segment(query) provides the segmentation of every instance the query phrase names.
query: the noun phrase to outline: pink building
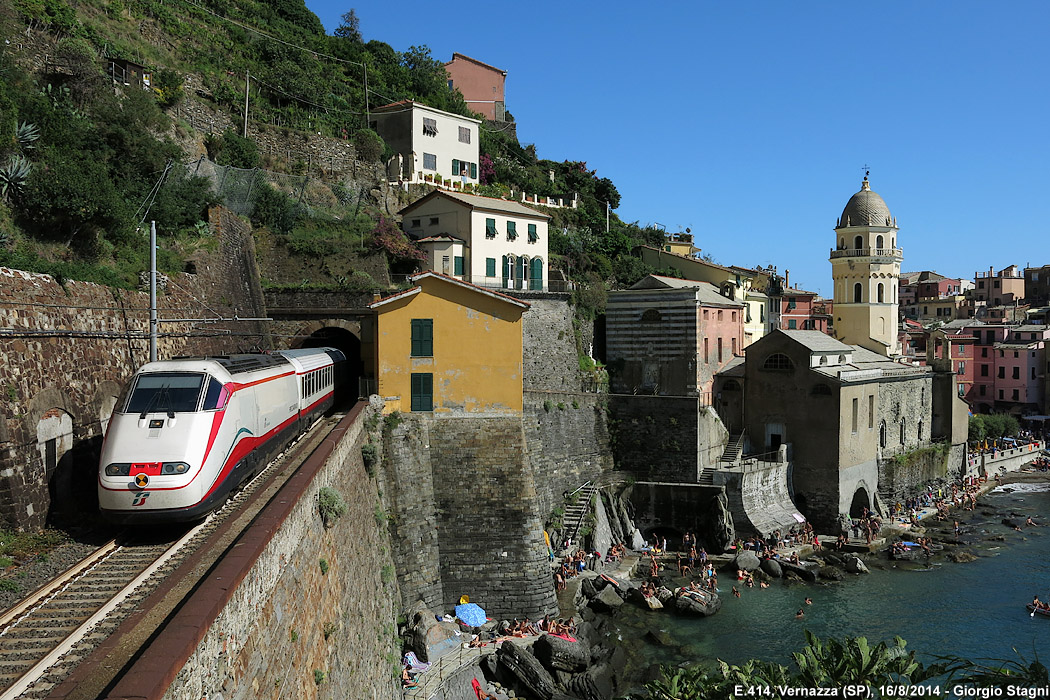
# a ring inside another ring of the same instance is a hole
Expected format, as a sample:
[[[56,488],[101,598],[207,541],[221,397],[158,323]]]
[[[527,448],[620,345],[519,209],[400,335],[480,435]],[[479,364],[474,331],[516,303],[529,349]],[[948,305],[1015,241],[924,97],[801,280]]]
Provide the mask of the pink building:
[[[1009,329],[1006,341],[998,343],[994,346],[996,367],[995,392],[995,405],[997,410],[1022,415],[1042,412],[1044,391],[1044,372],[1045,342],[1050,336],[1047,326],[1023,325]]]
[[[941,328],[930,332],[926,345],[926,364],[936,368],[955,372],[958,395],[973,406],[975,364],[974,359],[977,340],[970,330],[961,326]]]
[[[780,328],[786,330],[816,330],[827,333],[829,316],[826,312],[827,306],[820,306],[816,301],[817,293],[797,289],[785,288],[781,297],[780,320]]]
[[[979,321],[973,321],[964,328],[975,337],[974,354],[974,373],[971,406],[974,413],[991,413],[995,407],[996,395],[996,344],[1006,341],[1008,331],[1008,327],[1000,324],[986,324]]]
[[[506,121],[505,94],[505,85],[506,71],[494,67],[459,53],[453,53],[452,60],[444,65],[449,76],[448,87],[460,89],[468,106],[472,111],[482,114],[486,120]]]

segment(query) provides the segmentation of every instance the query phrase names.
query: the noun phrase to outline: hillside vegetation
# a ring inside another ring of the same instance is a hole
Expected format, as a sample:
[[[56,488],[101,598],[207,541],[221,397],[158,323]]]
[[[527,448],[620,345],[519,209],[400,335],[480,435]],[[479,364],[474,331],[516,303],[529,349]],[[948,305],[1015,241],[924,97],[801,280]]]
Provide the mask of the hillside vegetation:
[[[422,42],[400,52],[384,42],[366,39],[352,9],[331,36],[301,0],[81,0],[72,7],[59,0],[17,0],[0,12],[3,35],[26,37],[0,53],[0,264],[125,287],[134,285],[147,262],[143,222],[154,218],[163,234],[160,267],[175,272],[197,247],[210,245],[205,210],[218,199],[206,179],[189,175],[178,165],[190,159],[184,144],[198,142],[218,164],[294,171],[299,165],[264,160],[253,142],[228,129],[224,134],[200,134],[171,116],[183,99],[202,99],[239,120],[243,107],[245,74],[251,74],[251,130],[275,129],[288,136],[305,133],[352,139],[360,156],[382,161],[386,146],[365,127],[366,108],[409,98],[455,113],[470,115],[460,92],[449,90],[443,65]],[[608,286],[631,283],[650,271],[629,253],[639,243],[659,244],[663,232],[622,222],[606,211],[620,205],[617,187],[578,160],[538,160],[534,146],[522,146],[499,130],[483,126],[480,163],[483,195],[501,196],[512,191],[559,196],[580,193],[580,208],[552,210],[551,264],[581,283],[576,299],[588,313],[601,310]],[[325,181],[325,196],[333,205],[321,213],[288,196],[290,190],[267,184],[254,191],[253,222],[268,239],[271,254],[314,260],[328,253],[352,249],[382,257],[406,270],[417,256],[375,199],[347,182]],[[353,269],[354,259],[345,257],[339,264],[315,267],[301,285],[374,287],[376,275]],[[116,89],[105,71],[109,58],[131,60],[153,70],[152,90]]]

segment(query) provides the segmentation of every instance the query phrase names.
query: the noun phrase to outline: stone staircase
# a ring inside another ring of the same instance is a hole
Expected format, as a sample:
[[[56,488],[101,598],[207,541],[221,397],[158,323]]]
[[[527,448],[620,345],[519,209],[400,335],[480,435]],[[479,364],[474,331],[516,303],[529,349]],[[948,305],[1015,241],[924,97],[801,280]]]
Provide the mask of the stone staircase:
[[[564,531],[573,542],[577,543],[577,536],[585,518],[589,511],[592,500],[599,489],[594,483],[588,482],[577,491],[575,501],[565,507],[565,513],[563,517],[563,523]]]
[[[714,479],[714,475],[717,469],[710,467],[705,467],[701,473],[698,482],[699,485],[714,486],[715,484]]]
[[[742,431],[734,435],[731,435],[726,447],[720,459],[720,463],[735,463],[740,457],[743,449],[745,433]]]

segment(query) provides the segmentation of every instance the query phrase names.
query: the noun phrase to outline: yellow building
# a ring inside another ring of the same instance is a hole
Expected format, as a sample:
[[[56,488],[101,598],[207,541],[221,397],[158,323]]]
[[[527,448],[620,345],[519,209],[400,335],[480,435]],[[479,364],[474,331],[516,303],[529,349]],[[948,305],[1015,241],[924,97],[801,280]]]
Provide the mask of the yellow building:
[[[430,412],[436,415],[466,414],[495,416],[520,414],[523,406],[523,313],[529,309],[529,303],[434,272],[427,272],[411,277],[415,287],[369,305],[375,314],[375,376],[378,381],[378,392],[386,404],[385,411]]]

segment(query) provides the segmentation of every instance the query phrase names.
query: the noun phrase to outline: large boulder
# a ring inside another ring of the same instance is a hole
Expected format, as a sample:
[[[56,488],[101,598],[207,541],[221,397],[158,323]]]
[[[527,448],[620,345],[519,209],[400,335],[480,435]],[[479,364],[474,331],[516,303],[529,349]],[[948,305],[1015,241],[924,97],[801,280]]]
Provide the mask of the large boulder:
[[[634,528],[630,535],[630,542],[629,544],[630,548],[636,551],[641,551],[646,545],[645,539],[637,528]]]
[[[855,574],[869,573],[869,570],[863,561],[858,556],[852,556],[850,557],[846,557],[844,563],[844,567],[847,572]]]
[[[573,677],[567,686],[567,690],[575,697],[585,700],[607,700],[613,696],[614,690],[614,675],[613,670],[607,663],[599,663],[588,668],[585,672]]]
[[[953,551],[946,556],[950,561],[958,563],[965,563],[975,561],[978,557],[969,552],[959,550]]]
[[[706,617],[714,614],[721,608],[721,599],[715,594],[711,594],[705,600],[701,600],[696,597],[689,595],[677,595],[675,602],[675,610],[680,614]]]
[[[781,560],[779,562],[786,578],[790,573],[807,582],[816,582],[817,574],[818,567],[804,563],[795,564]]]
[[[732,563],[731,568],[735,569],[739,569],[750,572],[759,568],[761,563],[757,555],[753,552],[749,550],[744,550],[737,554]]]
[[[776,560],[770,559],[764,559],[760,565],[760,569],[770,576],[775,578],[779,578],[783,576],[783,571],[780,565]]]
[[[508,675],[516,680],[518,684],[526,689],[533,695],[541,700],[551,700],[555,693],[555,682],[552,676],[535,657],[531,655],[528,651],[511,640],[507,640],[501,644],[496,653],[498,657],[500,672]]]
[[[605,587],[592,598],[589,603],[590,607],[597,612],[611,612],[619,608],[623,604],[623,600],[615,586],[610,585]]]
[[[819,569],[819,576],[823,579],[833,581],[840,581],[844,580],[845,576],[844,572],[839,568],[832,566],[825,566]]]
[[[413,609],[405,635],[407,644],[422,662],[432,662],[453,649],[460,647],[463,640],[459,628],[455,623],[438,621],[433,613],[423,606],[418,605]]]
[[[672,591],[666,587],[661,586],[656,589],[656,598],[660,601],[663,606],[666,606],[673,601],[674,595]]]
[[[586,642],[577,637],[577,641],[571,642],[560,637],[544,634],[533,644],[533,655],[550,671],[559,670],[572,673],[581,671],[587,667],[590,656],[590,649]]]

